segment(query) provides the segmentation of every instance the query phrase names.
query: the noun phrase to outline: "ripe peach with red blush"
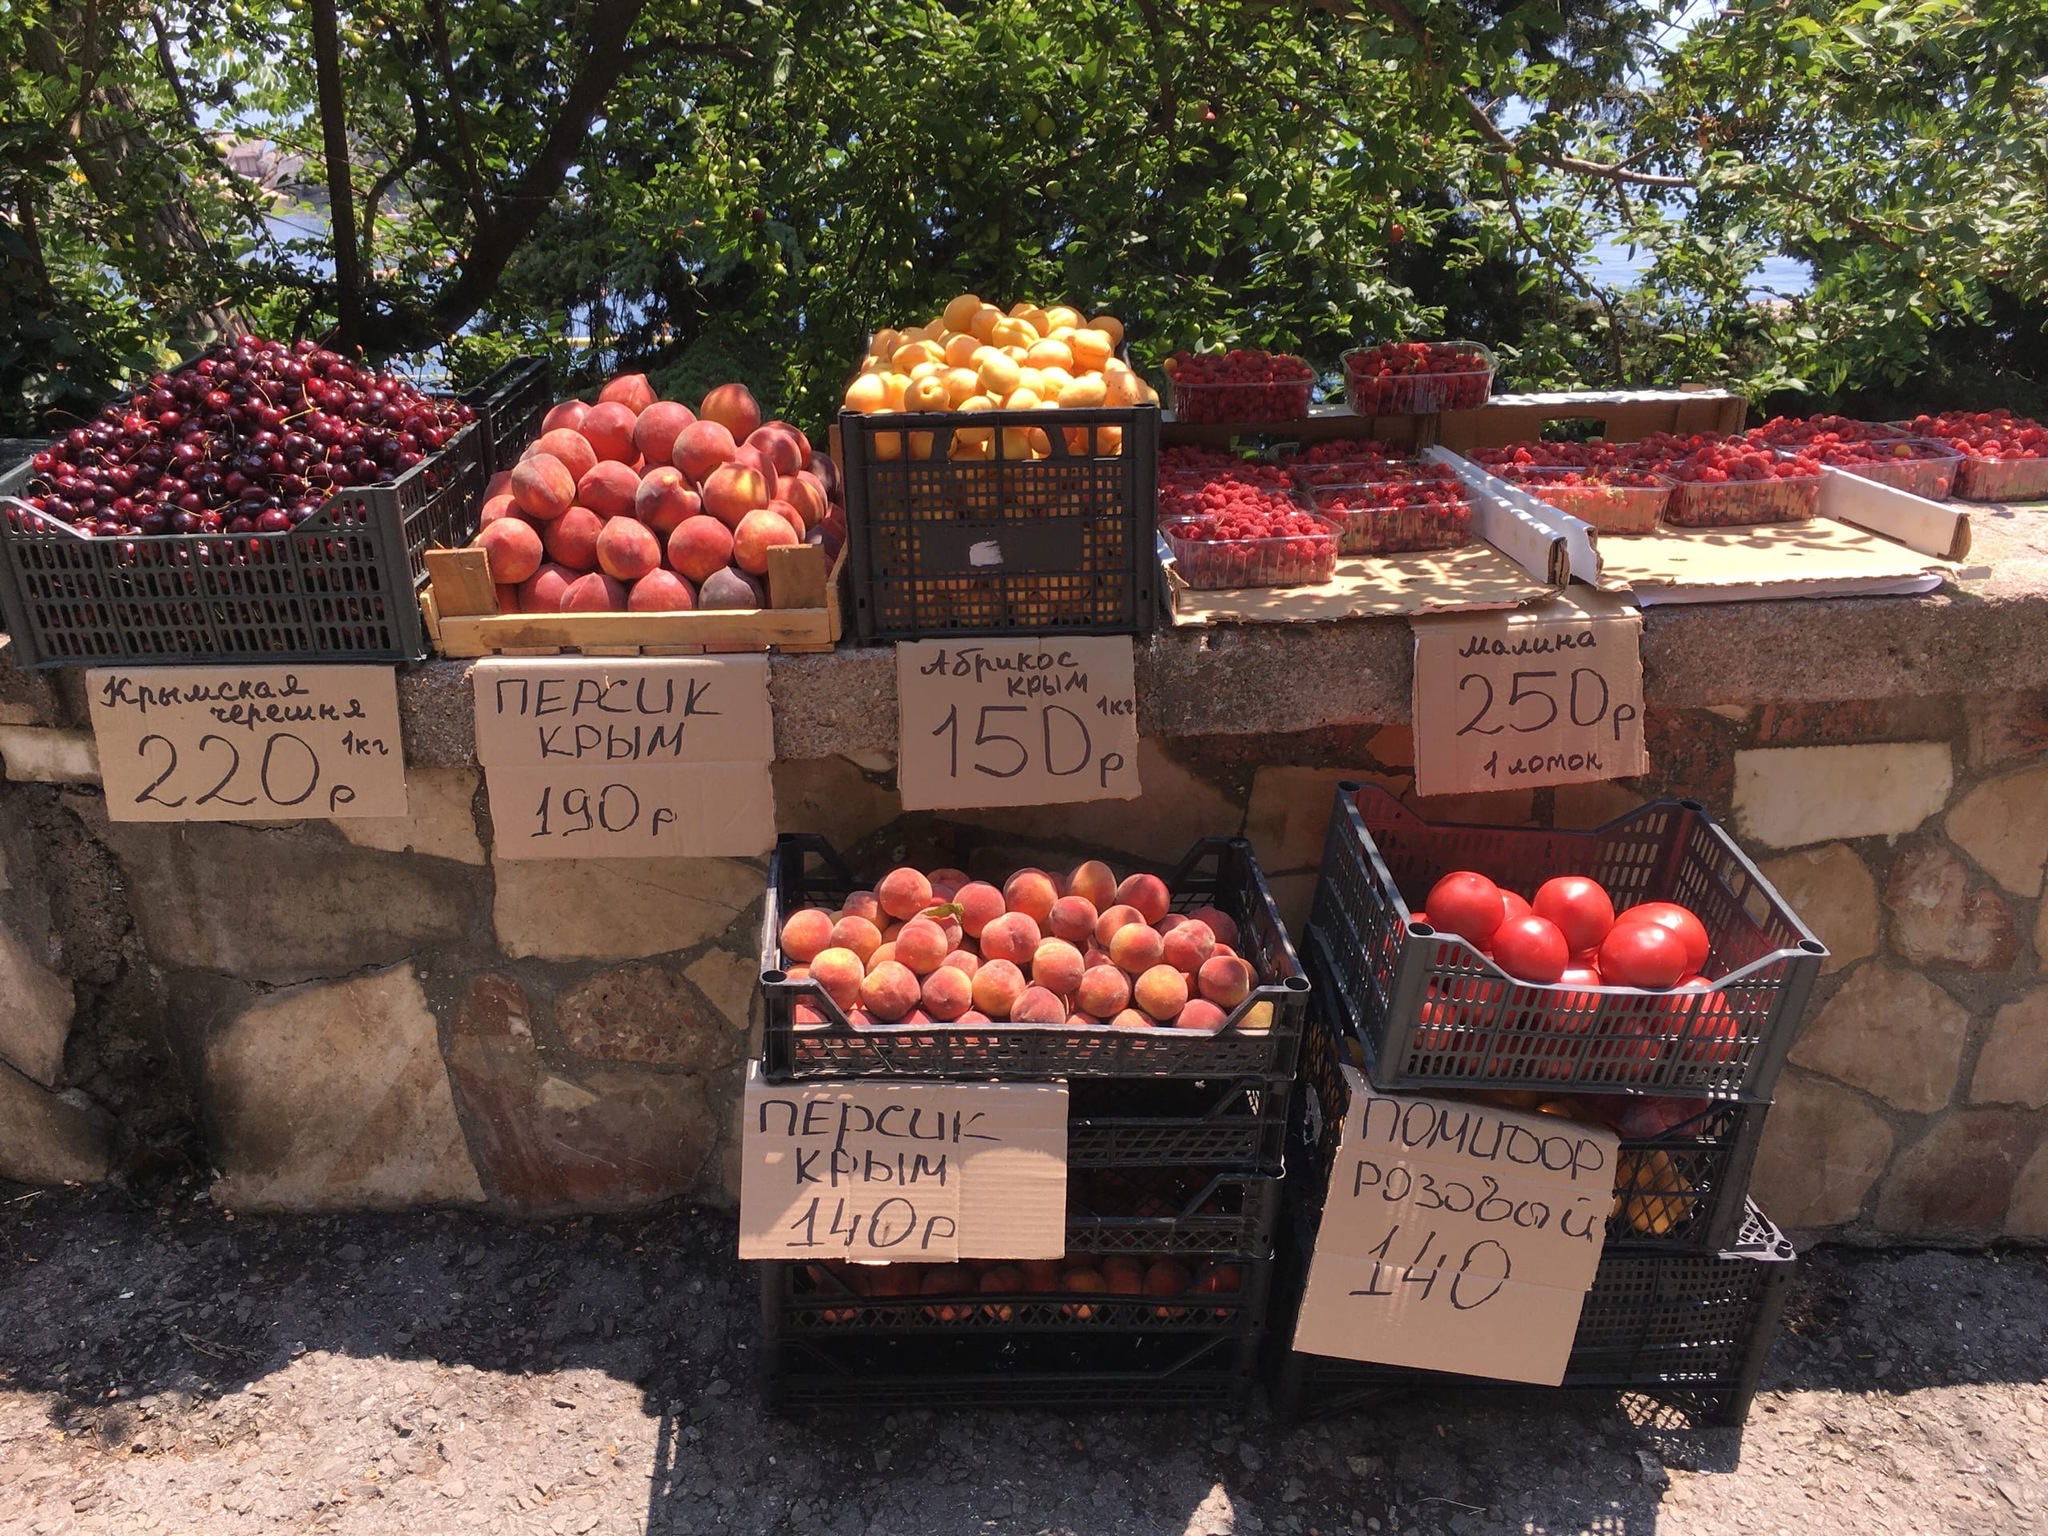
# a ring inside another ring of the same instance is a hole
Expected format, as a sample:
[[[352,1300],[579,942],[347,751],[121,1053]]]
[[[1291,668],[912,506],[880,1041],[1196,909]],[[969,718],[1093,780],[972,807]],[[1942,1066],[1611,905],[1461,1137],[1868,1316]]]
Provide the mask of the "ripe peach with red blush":
[[[922,995],[922,982],[908,967],[892,960],[871,969],[863,980],[860,996],[862,1006],[877,1018],[886,1022],[898,1021],[918,1005]]]
[[[834,924],[830,937],[832,946],[852,951],[865,963],[883,941],[880,931],[874,923],[863,916],[842,915]]]
[[[746,438],[744,445],[756,448],[766,455],[776,470],[779,478],[793,476],[804,469],[808,456],[805,447],[790,428],[780,423],[764,423]]]
[[[970,882],[968,875],[963,871],[948,866],[930,872],[928,878],[932,887],[935,900],[942,902],[951,902],[956,893]]]
[[[1206,906],[1195,910],[1190,914],[1191,918],[1207,923],[1214,935],[1218,944],[1224,946],[1233,946],[1237,943],[1239,932],[1237,922],[1226,913],[1213,906]]]
[[[1155,930],[1139,924],[1131,924],[1117,931],[1111,939],[1107,949],[1113,964],[1135,976],[1161,965],[1165,942]]]
[[[987,925],[1005,914],[1007,909],[1002,892],[986,882],[972,881],[959,888],[952,900],[962,908],[961,921],[965,933],[972,938],[980,938]]]
[[[1108,865],[1099,861],[1089,860],[1078,865],[1068,874],[1066,884],[1068,894],[1089,901],[1099,912],[1116,903],[1117,884],[1115,875]]]
[[[1033,954],[1030,973],[1035,984],[1064,998],[1074,994],[1083,976],[1085,968],[1081,952],[1072,944],[1058,938],[1041,940]]]
[[[758,404],[746,385],[734,382],[720,385],[705,394],[698,411],[699,418],[724,425],[737,442],[742,442],[761,425],[762,417]]]
[[[730,433],[721,423],[700,420],[687,426],[678,435],[671,451],[671,462],[699,486],[721,466],[731,461],[738,446]]]
[[[514,517],[521,516],[516,500],[508,491],[488,496],[480,510],[479,525],[480,529],[509,516]]]
[[[544,564],[518,588],[518,611],[524,613],[559,613],[568,588],[577,577],[577,573],[552,561]]]
[[[794,546],[801,541],[800,533],[780,514],[770,508],[748,511],[733,529],[734,562],[743,570],[756,575],[765,575],[769,567],[769,551],[774,548]]]
[[[1164,934],[1162,948],[1162,960],[1185,974],[1193,975],[1214,951],[1215,933],[1204,923],[1189,918]]]
[[[1212,1032],[1221,1029],[1228,1020],[1223,1010],[1203,998],[1190,998],[1173,1021],[1177,1028],[1199,1030]]]
[[[632,517],[622,516],[606,521],[597,538],[595,550],[599,568],[622,582],[634,582],[654,571],[662,563],[662,543],[653,530]]]
[[[1138,1007],[1159,1022],[1170,1022],[1180,1014],[1190,1000],[1186,976],[1170,966],[1158,964],[1143,972],[1133,985],[1133,998]]]
[[[1158,923],[1168,915],[1171,903],[1170,894],[1164,882],[1154,875],[1139,873],[1128,877],[1117,887],[1116,900],[1136,908],[1148,924]]]
[[[1201,965],[1197,974],[1197,987],[1202,998],[1226,1011],[1236,1008],[1248,998],[1256,979],[1249,964],[1235,955],[1213,955]]]
[[[624,610],[628,595],[626,587],[616,579],[604,573],[593,571],[579,577],[568,588],[563,599],[561,612],[618,612]]]
[[[510,492],[522,512],[540,521],[550,521],[560,518],[574,503],[576,483],[565,464],[551,455],[541,453],[521,460],[514,468],[509,482]]]
[[[733,463],[719,466],[702,484],[700,495],[705,511],[735,528],[747,513],[764,508],[771,496],[767,483],[758,470],[750,466]]]
[[[820,909],[806,907],[791,915],[782,926],[780,941],[784,959],[789,962],[806,965],[830,946],[833,921],[831,915]]]
[[[1057,937],[1077,946],[1086,946],[1092,943],[1099,915],[1093,904],[1084,897],[1069,895],[1061,897],[1053,903],[1043,927]]]
[[[871,890],[859,890],[849,894],[842,903],[839,916],[862,916],[879,928],[887,919],[876,893]]]
[[[859,1001],[861,988],[866,976],[866,970],[863,958],[853,951],[842,947],[829,947],[816,955],[809,964],[810,977],[843,1010],[854,1007]]]
[[[983,956],[990,960],[1006,960],[1021,966],[1028,964],[1035,952],[1042,936],[1037,924],[1027,913],[1007,912],[986,925],[979,936]]]
[[[717,519],[699,514],[686,517],[670,532],[666,543],[669,564],[680,574],[700,584],[729,565],[733,551],[733,532]]]
[[[1129,980],[1121,970],[1112,965],[1086,966],[1073,995],[1077,1006],[1088,1014],[1105,1019],[1112,1018],[1128,1007],[1130,998]]]
[[[686,579],[666,569],[655,569],[633,583],[628,596],[627,607],[628,612],[687,612],[695,609],[695,595],[691,585]]]
[[[1011,912],[1026,914],[1042,927],[1046,923],[1052,907],[1059,895],[1050,876],[1044,870],[1024,869],[1013,874],[1005,883],[1003,890],[1006,905]]]
[[[866,963],[868,972],[871,976],[879,966],[895,961],[895,943],[886,937],[869,956]]]
[[[1109,946],[1115,934],[1124,928],[1132,925],[1145,926],[1145,919],[1135,907],[1118,903],[1102,909],[1095,930],[1096,942],[1105,948]]]
[[[932,904],[932,891],[929,878],[919,870],[905,866],[892,869],[876,885],[876,896],[884,912],[899,920],[906,920],[917,915]]]
[[[822,524],[830,510],[830,502],[818,478],[807,470],[794,477],[782,480],[779,485],[781,495],[801,516],[807,531]]]
[[[979,956],[965,949],[957,948],[948,951],[942,962],[942,968],[950,968],[959,970],[971,978],[978,969],[981,962]]]
[[[1154,1027],[1154,1021],[1136,1009],[1126,1008],[1113,1017],[1109,1022],[1113,1028],[1136,1029],[1148,1029]]]
[[[625,406],[637,416],[656,401],[654,392],[646,375],[638,373],[621,374],[607,382],[600,391],[599,404],[614,402]]]
[[[992,958],[984,961],[972,977],[972,997],[975,1007],[984,1012],[992,1019],[1008,1019],[1012,1009],[1028,988],[1022,969],[1009,960]]]
[[[671,401],[656,401],[639,411],[635,424],[632,441],[642,461],[649,466],[671,466],[675,441],[683,431],[696,420],[695,414],[685,405]]]
[[[544,551],[541,536],[532,525],[519,517],[502,518],[481,530],[475,543],[486,552],[487,568],[494,583],[515,587],[536,573],[542,564]]]
[[[921,990],[921,1000],[924,1010],[934,1019],[941,1022],[955,1021],[968,1011],[972,1003],[972,977],[966,972],[948,965],[942,965],[924,977]]]
[[[906,921],[896,938],[896,958],[921,977],[938,969],[950,947],[945,932],[938,923],[928,918],[916,917]]]
[[[627,464],[605,459],[593,465],[578,481],[576,501],[607,520],[630,515],[633,511],[640,483],[638,475]]]
[[[1020,1023],[1058,1024],[1065,1022],[1068,1015],[1067,1005],[1061,996],[1042,986],[1033,985],[1027,988],[1012,1008],[1011,1021]]]
[[[522,459],[544,454],[557,458],[578,481],[598,462],[596,453],[580,431],[558,429],[542,433],[522,454]]]
[[[584,573],[594,570],[597,564],[597,542],[606,522],[589,509],[572,505],[563,514],[544,526],[541,531],[545,551],[550,559],[572,570]]]
[[[600,401],[585,417],[579,429],[599,460],[611,460],[629,464],[636,458],[636,452],[632,438],[637,413],[618,401]]]
[[[667,464],[661,464],[650,470],[638,483],[632,505],[632,515],[659,534],[666,536],[688,519],[700,513],[701,500],[680,471]]]
[[[574,431],[579,428],[590,408],[590,403],[578,399],[569,399],[561,402],[550,408],[541,422],[543,433],[561,428]]]

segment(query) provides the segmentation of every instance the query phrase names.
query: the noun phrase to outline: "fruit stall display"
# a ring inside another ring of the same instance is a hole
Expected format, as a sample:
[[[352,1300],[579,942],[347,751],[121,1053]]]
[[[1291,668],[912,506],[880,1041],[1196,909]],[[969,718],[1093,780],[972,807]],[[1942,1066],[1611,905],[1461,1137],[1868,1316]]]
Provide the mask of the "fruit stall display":
[[[1352,444],[1326,444],[1303,455],[1294,468],[1302,500],[1318,516],[1329,520],[1338,530],[1339,552],[1347,556],[1429,552],[1463,547],[1470,541],[1471,501],[1462,480],[1448,468],[1411,459],[1391,459],[1382,455],[1352,456]]]
[[[292,345],[245,336],[214,346],[177,372],[161,374],[0,478],[0,590],[19,663],[32,666],[178,661],[401,660],[426,654],[417,600],[427,547],[465,544],[475,530],[489,465],[530,433],[529,402],[546,377],[537,362],[502,371],[475,403],[431,394],[306,341]]]
[[[834,461],[814,451],[801,430],[783,421],[766,420],[747,386],[728,382],[709,391],[696,407],[657,398],[644,375],[626,374],[605,383],[595,402],[563,400],[546,413],[541,431],[484,504],[475,545],[486,552],[499,612],[531,614],[663,613],[765,608],[772,551],[807,544],[821,548],[829,565],[845,538],[845,522]]]
[[[2001,409],[1987,412],[1954,411],[1916,417],[1900,425],[1911,437],[1943,441],[1963,456],[1954,481],[1954,494],[1961,499],[1975,501],[2026,501],[2048,499],[2048,425]]]
[[[1387,342],[1346,351],[1341,360],[1349,406],[1359,416],[1422,414],[1478,409],[1490,396],[1496,361],[1491,350],[1472,342]]]
[[[1145,633],[1153,626],[1157,573],[1151,517],[1160,423],[1156,392],[1117,355],[1123,332],[1115,317],[1019,303],[1008,312],[964,294],[926,325],[877,331],[846,393],[837,431],[846,478],[851,583],[856,625],[864,644],[938,634]]]
[[[1640,535],[1655,532],[1672,494],[1674,482],[1660,473],[1627,465],[1579,466],[1509,462],[1492,468],[1497,477],[1608,535]]]
[[[1177,421],[1189,424],[1233,423],[1285,423],[1309,416],[1316,371],[1299,356],[1238,347],[1225,352],[1196,354],[1183,351],[1170,355],[1161,366],[1170,384],[1170,402]]]

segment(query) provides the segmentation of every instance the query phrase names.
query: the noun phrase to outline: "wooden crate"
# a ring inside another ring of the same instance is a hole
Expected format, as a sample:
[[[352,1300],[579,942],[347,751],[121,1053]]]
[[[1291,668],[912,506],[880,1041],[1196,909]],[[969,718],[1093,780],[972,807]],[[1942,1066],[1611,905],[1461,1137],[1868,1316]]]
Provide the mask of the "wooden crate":
[[[824,552],[812,545],[769,550],[770,608],[653,613],[499,614],[484,551],[477,549],[428,551],[430,585],[421,600],[435,653],[452,658],[510,655],[578,654],[615,656],[761,652],[813,653],[834,650],[841,633],[845,550],[827,571]]]

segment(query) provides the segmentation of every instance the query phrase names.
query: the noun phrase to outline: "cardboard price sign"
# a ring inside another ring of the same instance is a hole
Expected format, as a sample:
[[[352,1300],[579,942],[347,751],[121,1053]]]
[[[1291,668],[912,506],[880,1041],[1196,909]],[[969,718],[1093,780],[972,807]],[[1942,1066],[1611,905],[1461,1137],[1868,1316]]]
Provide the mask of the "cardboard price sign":
[[[1415,646],[1413,709],[1418,793],[1433,795],[1597,781],[1644,774],[1649,766],[1644,742],[1640,612],[1611,594],[1577,587],[1541,603],[1514,610],[1412,618]]]
[[[877,1081],[765,1083],[754,1061],[745,1088],[739,1257],[746,1259],[954,1260],[960,1258],[1060,1258],[1066,1250],[1066,1084]]]
[[[980,808],[1136,798],[1139,792],[1133,641],[1127,636],[900,643],[897,648],[899,727],[898,787],[906,810]]]
[[[1613,1197],[1618,1139],[1611,1130],[1554,1117],[1418,1095],[1380,1095],[1354,1068],[1343,1067],[1350,1099],[1295,1335],[1295,1349],[1315,1354],[1546,1385],[1561,1383],[1583,1302],[1597,1267]]]
[[[251,821],[344,817],[396,817],[407,812],[403,754],[393,668],[376,666],[314,665],[92,669],[86,679],[109,816],[118,822]]]
[[[473,668],[478,759],[484,765],[499,858],[750,856],[767,850],[774,838],[774,800],[769,766],[774,753],[765,656],[734,657],[485,659]]]

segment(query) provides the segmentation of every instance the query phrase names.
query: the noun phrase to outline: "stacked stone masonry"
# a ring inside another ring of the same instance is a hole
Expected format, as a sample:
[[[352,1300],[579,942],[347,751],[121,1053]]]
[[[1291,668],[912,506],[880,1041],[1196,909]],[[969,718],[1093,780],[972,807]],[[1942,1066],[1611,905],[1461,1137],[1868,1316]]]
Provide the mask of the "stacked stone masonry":
[[[1861,1239],[2048,1240],[2048,535],[2020,513],[1986,529],[1997,574],[1946,596],[1652,610],[1644,639],[1651,773],[1627,782],[1431,800],[1414,794],[1408,633],[1398,622],[1168,634],[1140,645],[1141,800],[936,817],[903,813],[894,786],[894,680],[886,650],[775,660],[780,824],[824,834],[867,866],[918,856],[984,873],[1093,853],[1166,871],[1201,833],[1249,836],[1293,926],[1306,916],[1335,782],[1352,777],[1384,785],[1428,816],[1510,825],[1595,826],[1655,796],[1696,797],[1725,820],[1832,951],[1780,1090],[1756,1174],[1756,1194],[1785,1226]],[[740,1080],[748,1053],[765,860],[497,862],[475,762],[466,665],[434,662],[402,673],[410,814],[386,821],[141,826],[108,821],[77,676],[0,672],[0,1177],[37,1182],[131,1178],[186,1164],[211,1172],[219,1199],[244,1208],[299,1209],[456,1203],[544,1213],[665,1199],[732,1199]]]

